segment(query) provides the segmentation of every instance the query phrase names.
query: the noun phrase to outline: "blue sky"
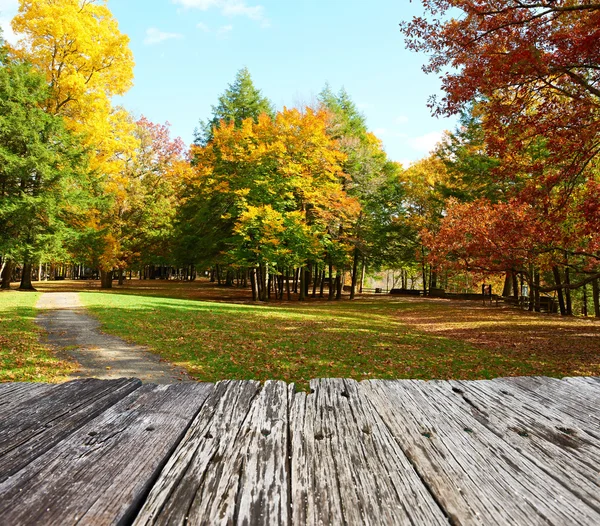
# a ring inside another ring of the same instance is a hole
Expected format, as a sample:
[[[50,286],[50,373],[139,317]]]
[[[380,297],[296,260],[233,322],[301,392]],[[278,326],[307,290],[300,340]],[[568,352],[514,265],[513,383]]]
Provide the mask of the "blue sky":
[[[198,121],[209,117],[214,104],[240,68],[247,66],[256,85],[279,108],[311,103],[327,81],[335,92],[343,86],[366,117],[369,128],[381,139],[390,158],[407,164],[425,156],[439,138],[443,130],[455,128],[455,119],[434,119],[426,105],[429,96],[439,92],[440,79],[420,71],[425,58],[406,50],[397,24],[419,12],[420,2],[404,0],[111,0],[107,4],[119,22],[120,30],[131,38],[130,45],[135,57],[135,85],[119,102],[136,115],[143,115],[156,122],[171,122],[173,133],[190,143]],[[16,11],[18,0],[0,0],[0,22],[8,39],[12,38],[7,22]]]

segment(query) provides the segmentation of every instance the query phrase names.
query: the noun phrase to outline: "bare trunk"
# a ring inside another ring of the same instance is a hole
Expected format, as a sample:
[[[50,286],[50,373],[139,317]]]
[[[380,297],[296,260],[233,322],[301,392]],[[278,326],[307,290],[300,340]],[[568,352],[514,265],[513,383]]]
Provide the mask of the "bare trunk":
[[[101,288],[104,289],[112,289],[113,277],[113,272],[112,270],[108,271],[100,270]]]
[[[560,315],[566,315],[566,311],[564,299],[560,274],[558,267],[554,266],[552,269],[555,281],[555,283],[558,288],[557,292],[559,305]]]
[[[304,301],[306,296],[306,273],[304,267],[301,267],[299,270],[300,281],[299,290],[299,301]]]
[[[0,286],[0,289],[7,290],[11,288],[10,286],[12,278],[13,268],[13,263],[10,259],[5,262],[4,268],[1,275],[2,279]]]
[[[565,286],[566,310],[566,314],[570,316],[573,314],[572,307],[571,291],[569,287],[570,283],[570,272],[568,266],[565,269]]]
[[[31,263],[25,263],[23,266],[20,285],[18,290],[35,291],[35,289],[32,284],[32,269],[33,267]]]
[[[593,298],[594,310],[595,317],[600,318],[600,292],[599,279],[595,279],[592,283],[592,294]]]
[[[357,281],[358,266],[359,256],[359,251],[355,247],[354,255],[352,271],[352,277],[350,299],[354,299]]]

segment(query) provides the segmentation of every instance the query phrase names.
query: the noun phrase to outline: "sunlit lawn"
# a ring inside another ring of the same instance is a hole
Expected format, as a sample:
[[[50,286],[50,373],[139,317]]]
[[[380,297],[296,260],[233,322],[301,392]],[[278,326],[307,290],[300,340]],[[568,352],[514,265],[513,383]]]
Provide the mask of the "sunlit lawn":
[[[0,293],[0,382],[15,381],[27,381],[56,382],[65,380],[67,375],[76,369],[74,364],[57,358],[46,346],[39,342],[40,332],[33,321],[37,312],[34,307],[39,295],[38,293],[9,291]]]
[[[99,291],[97,282],[52,282],[35,285],[45,292],[77,290],[92,314],[99,318],[105,331],[143,345],[187,370],[198,380],[214,382],[223,379],[282,379],[306,389],[308,379],[321,377],[380,378],[451,378],[472,379],[519,375],[544,375],[555,376],[588,375],[600,376],[600,322],[527,313],[509,309],[482,307],[479,303],[382,296],[368,296],[355,301],[330,302],[323,300],[280,302],[265,305],[253,304],[246,290],[213,286],[205,281],[185,283],[134,280],[111,291]],[[60,359],[39,342],[40,333],[34,322],[37,293],[12,292],[0,293],[0,381],[61,381],[74,369],[74,365]]]
[[[294,302],[269,305],[204,301],[184,298],[228,293],[232,299],[243,300],[243,293],[215,288],[168,286],[160,284],[149,290],[142,285],[111,293],[87,292],[81,294],[82,300],[102,322],[105,331],[148,346],[170,361],[186,368],[196,378],[203,381],[216,381],[222,379],[282,379],[306,389],[308,379],[320,377],[377,378],[454,378],[471,379],[515,375],[559,375],[600,374],[600,347],[578,360],[575,353],[533,352],[510,343],[504,346],[470,343],[468,336],[454,334],[467,325],[476,333],[489,334],[484,324],[520,339],[519,323],[561,324],[562,320],[507,313],[485,309],[477,310],[477,304],[467,304],[463,312],[475,315],[475,320],[457,316],[456,307],[437,302],[382,298],[338,302],[316,301],[305,303]],[[600,342],[599,324],[593,324],[594,343]],[[168,297],[170,288],[177,297]]]

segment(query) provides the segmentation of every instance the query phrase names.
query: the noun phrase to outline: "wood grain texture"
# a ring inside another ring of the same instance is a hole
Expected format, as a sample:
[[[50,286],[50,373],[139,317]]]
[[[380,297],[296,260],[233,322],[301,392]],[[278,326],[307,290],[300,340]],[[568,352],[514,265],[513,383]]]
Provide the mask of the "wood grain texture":
[[[474,524],[600,524],[600,514],[542,470],[529,459],[491,431],[465,410],[452,394],[439,389],[439,385],[418,381],[369,381],[361,383],[360,388],[374,405],[429,488],[454,522]]]
[[[569,383],[577,385],[582,383],[588,386],[591,386],[595,388],[600,389],[600,377],[567,377],[562,380]]]
[[[551,406],[543,405],[521,393],[518,397],[512,395],[497,383],[490,381],[453,381],[449,382],[428,382],[432,389],[437,388],[449,396],[454,397],[464,410],[534,463],[550,477],[555,479],[584,501],[591,507],[600,512],[600,479],[598,471],[600,464],[600,441],[588,436],[577,422],[562,414],[557,414]]]
[[[494,379],[493,381],[515,396],[527,396],[535,400],[539,403],[553,408],[557,415],[562,415],[578,422],[581,427],[588,435],[600,440],[600,403],[596,389],[579,383],[576,387],[571,383],[553,378],[543,377],[510,377]]]
[[[267,382],[263,388],[256,381],[238,382],[220,382],[166,466],[134,524],[288,524],[289,500],[287,462],[287,385],[281,382]]]
[[[312,524],[448,524],[447,519],[426,488],[387,428],[378,416],[369,402],[359,391],[356,381],[336,379],[311,380],[311,394],[296,393],[291,408],[290,431],[292,449],[291,478],[292,504],[292,523],[297,525]]]
[[[0,420],[0,483],[12,475],[105,410],[142,385],[138,379],[122,379],[105,381],[93,379],[86,379],[66,383],[58,386],[38,398],[31,398],[18,405],[16,409]]]
[[[0,412],[5,414],[9,411],[14,411],[17,406],[26,401],[32,398],[39,398],[56,386],[52,384],[32,383],[24,383],[10,383],[0,384]]]
[[[212,384],[179,384],[175,385],[146,385],[132,393],[75,432],[0,485],[0,515],[5,524],[79,524],[100,525],[131,522],[163,466],[213,388]]]

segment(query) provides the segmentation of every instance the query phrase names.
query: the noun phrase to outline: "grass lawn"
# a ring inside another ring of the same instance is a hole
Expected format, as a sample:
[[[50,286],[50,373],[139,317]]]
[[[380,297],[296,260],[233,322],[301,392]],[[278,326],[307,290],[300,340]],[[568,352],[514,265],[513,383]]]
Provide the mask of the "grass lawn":
[[[471,379],[518,375],[600,375],[600,323],[587,320],[565,320],[558,317],[481,307],[478,303],[405,298],[375,297],[339,302],[315,301],[258,305],[249,303],[243,291],[213,287],[205,283],[190,284],[131,282],[124,288],[110,292],[90,291],[81,293],[82,300],[102,323],[104,331],[147,346],[168,360],[187,369],[198,380],[213,382],[222,379],[278,379],[297,383],[299,388],[306,388],[309,379],[321,377],[374,378],[452,378]],[[227,301],[212,301],[225,295]]]
[[[39,342],[40,332],[34,322],[36,314],[35,304],[40,293],[8,291],[1,291],[0,296],[0,382],[32,381],[45,382],[57,382],[66,380],[66,375],[75,370],[75,364],[59,359],[45,346]]]

